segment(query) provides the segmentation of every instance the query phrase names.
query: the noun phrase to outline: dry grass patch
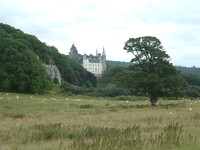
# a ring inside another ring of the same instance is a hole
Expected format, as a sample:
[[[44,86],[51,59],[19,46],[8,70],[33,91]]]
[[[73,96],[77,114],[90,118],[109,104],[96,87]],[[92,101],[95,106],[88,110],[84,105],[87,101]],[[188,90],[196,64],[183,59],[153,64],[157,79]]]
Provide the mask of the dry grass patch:
[[[200,127],[200,115],[199,111],[200,107],[200,103],[195,101],[159,101],[158,106],[152,108],[146,101],[130,101],[110,100],[75,97],[67,97],[63,95],[30,95],[10,93],[9,94],[3,93],[0,96],[5,98],[0,100],[0,145],[2,149],[11,150],[16,149],[18,150],[25,149],[29,150],[44,149],[54,150],[59,149],[111,149],[138,149],[142,150],[161,149],[165,149],[169,148],[174,150],[187,147],[187,150],[198,148],[200,141],[199,137]]]

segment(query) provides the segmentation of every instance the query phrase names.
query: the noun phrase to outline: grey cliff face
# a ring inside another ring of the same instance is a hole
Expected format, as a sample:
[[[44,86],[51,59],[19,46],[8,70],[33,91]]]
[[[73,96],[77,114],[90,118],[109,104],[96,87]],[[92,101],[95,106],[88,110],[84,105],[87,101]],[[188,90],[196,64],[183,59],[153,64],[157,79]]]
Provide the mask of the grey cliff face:
[[[49,65],[44,64],[46,65],[44,65],[48,74],[52,80],[55,78],[57,78],[60,85],[61,85],[61,74],[57,67],[57,66],[51,64]]]

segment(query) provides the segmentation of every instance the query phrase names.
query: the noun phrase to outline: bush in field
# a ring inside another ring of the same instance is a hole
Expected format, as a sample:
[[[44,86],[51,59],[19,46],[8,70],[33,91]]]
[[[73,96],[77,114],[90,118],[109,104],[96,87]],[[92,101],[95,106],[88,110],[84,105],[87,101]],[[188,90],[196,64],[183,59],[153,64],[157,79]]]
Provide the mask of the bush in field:
[[[62,92],[69,92],[71,88],[72,85],[65,81],[62,81],[61,88]]]
[[[72,86],[70,90],[71,93],[76,94],[83,94],[84,95],[86,88],[84,88],[76,86]]]
[[[108,87],[104,88],[102,95],[104,96],[113,97],[121,95],[123,95],[123,89],[121,88],[119,88],[114,85],[109,85]]]

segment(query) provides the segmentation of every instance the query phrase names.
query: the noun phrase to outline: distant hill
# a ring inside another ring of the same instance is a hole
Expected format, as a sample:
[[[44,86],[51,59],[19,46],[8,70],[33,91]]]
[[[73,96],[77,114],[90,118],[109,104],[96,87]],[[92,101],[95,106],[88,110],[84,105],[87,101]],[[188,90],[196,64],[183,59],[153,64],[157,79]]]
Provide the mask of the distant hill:
[[[128,62],[126,62],[122,61],[124,62],[120,61],[115,61],[107,60],[107,64],[112,66],[116,66],[127,67],[133,64],[134,63]]]
[[[200,68],[194,67],[189,67],[179,66],[175,66],[177,70],[178,70],[184,73],[185,73],[200,74]],[[129,62],[115,61],[107,60],[107,64],[111,66],[116,66],[127,67],[133,64],[134,63]]]
[[[178,66],[174,66],[178,69],[176,70],[180,70],[182,72],[196,74],[200,74],[200,68],[196,67],[190,67]]]

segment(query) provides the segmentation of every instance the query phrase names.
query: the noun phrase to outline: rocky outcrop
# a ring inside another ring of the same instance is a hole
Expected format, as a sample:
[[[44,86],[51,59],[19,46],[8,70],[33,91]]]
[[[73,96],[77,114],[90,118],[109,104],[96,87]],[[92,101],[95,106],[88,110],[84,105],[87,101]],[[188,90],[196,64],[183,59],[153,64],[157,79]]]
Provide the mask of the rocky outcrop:
[[[47,72],[51,78],[52,80],[52,81],[56,78],[57,78],[60,85],[61,85],[61,74],[57,67],[57,66],[51,64],[49,65],[44,64],[45,67]]]

